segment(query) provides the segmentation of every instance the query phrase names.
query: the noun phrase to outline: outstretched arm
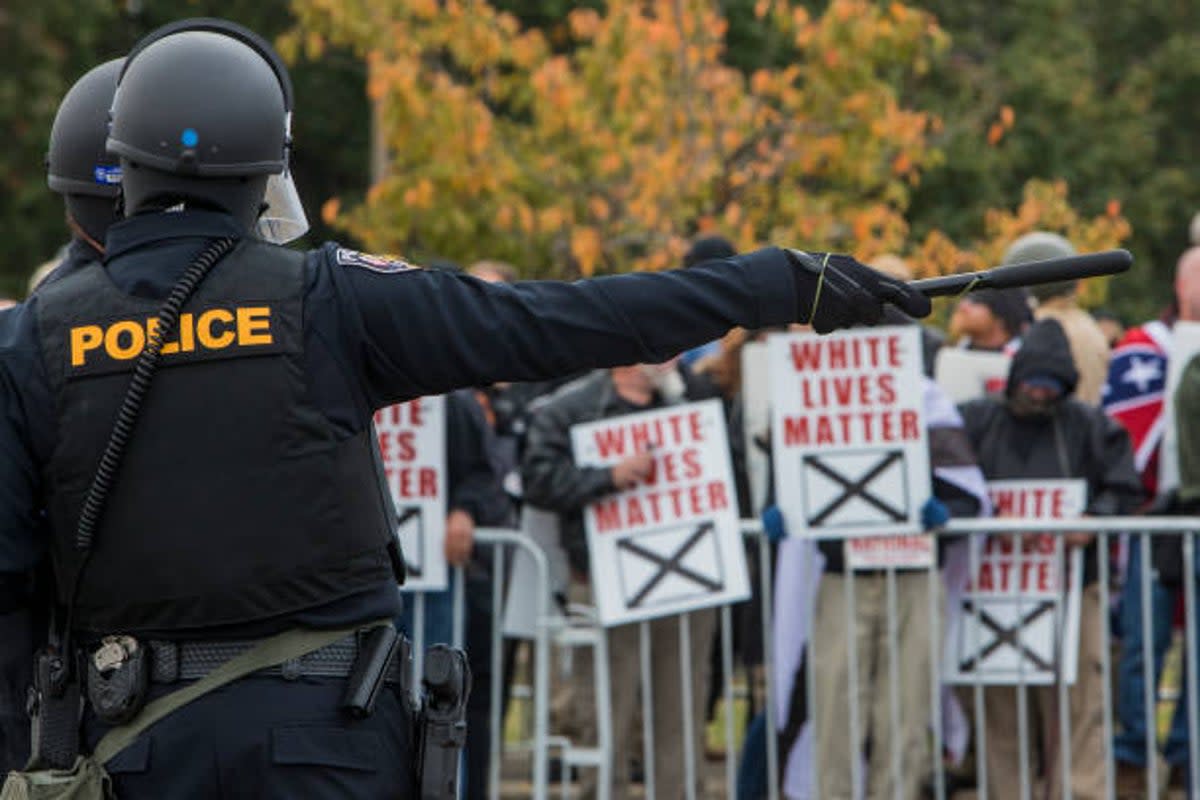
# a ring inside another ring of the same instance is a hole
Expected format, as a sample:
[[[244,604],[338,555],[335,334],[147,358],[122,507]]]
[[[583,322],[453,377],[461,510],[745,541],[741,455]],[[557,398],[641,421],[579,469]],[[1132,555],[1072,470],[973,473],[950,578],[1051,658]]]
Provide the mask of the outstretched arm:
[[[752,328],[813,320],[819,330],[879,320],[883,302],[905,301],[903,285],[885,278],[843,256],[820,261],[796,251],[768,248],[745,255],[711,261],[686,270],[613,276],[574,282],[535,281],[506,285],[490,284],[464,276],[416,269],[387,274],[355,266],[329,267],[348,334],[367,377],[367,394],[377,407],[415,396],[504,380],[537,380],[600,367],[662,361],[683,350],[717,338],[736,325]],[[928,301],[917,295],[915,310],[928,313]]]

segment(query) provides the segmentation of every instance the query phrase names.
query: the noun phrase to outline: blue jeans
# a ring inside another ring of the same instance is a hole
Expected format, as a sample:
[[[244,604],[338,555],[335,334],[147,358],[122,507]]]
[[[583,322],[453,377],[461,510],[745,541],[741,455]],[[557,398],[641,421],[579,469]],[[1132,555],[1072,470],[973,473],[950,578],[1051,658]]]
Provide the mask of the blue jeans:
[[[1119,612],[1122,647],[1117,669],[1118,681],[1117,715],[1122,729],[1115,737],[1114,752],[1117,760],[1138,766],[1146,766],[1146,721],[1144,699],[1144,661],[1143,657],[1141,544],[1138,535],[1131,538],[1131,550],[1126,582],[1121,594]],[[1160,583],[1151,572],[1150,598],[1152,667],[1155,691],[1160,680],[1165,654],[1170,644],[1175,604],[1174,593]],[[1164,757],[1169,764],[1185,764],[1187,760],[1187,722],[1188,688],[1185,684],[1175,711],[1164,749]]]
[[[736,788],[737,788],[736,800],[761,800],[767,797],[767,726],[765,712],[761,712],[751,720],[746,732],[741,757],[738,767]]]

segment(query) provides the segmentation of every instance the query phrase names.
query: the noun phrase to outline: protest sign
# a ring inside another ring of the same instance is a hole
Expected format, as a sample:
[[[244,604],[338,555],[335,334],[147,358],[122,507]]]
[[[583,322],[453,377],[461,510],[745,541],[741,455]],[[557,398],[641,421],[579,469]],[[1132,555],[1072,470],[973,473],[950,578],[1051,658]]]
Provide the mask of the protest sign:
[[[386,480],[396,511],[396,533],[403,551],[408,573],[403,591],[441,590],[447,588],[447,567],[444,555],[446,505],[445,466],[445,431],[444,396],[421,398],[379,410],[375,415],[374,420]]]
[[[777,503],[782,510],[790,535],[824,538],[921,533],[920,509],[931,493],[923,392],[921,332],[915,325],[866,329],[824,336],[809,334],[779,334],[768,339],[771,386],[772,453]]]
[[[610,467],[638,453],[650,450],[655,460],[650,478],[634,487],[602,498],[585,507],[584,518],[588,539],[593,593],[602,625],[613,626],[747,599],[748,584],[722,406],[717,399],[606,419],[574,426],[571,432],[575,462],[581,466]]]
[[[1082,551],[1072,548],[1069,569],[1065,570],[1062,537],[1048,534],[1015,535],[993,535],[977,540],[977,558],[956,619],[952,620],[948,630],[945,671],[949,683],[982,683],[992,685],[1074,683],[1077,668],[1082,577]],[[989,491],[997,515],[1033,519],[1067,519],[1079,517],[1086,506],[1086,485],[1083,480],[1065,479],[989,481]]]
[[[935,562],[935,543],[932,534],[908,535],[852,538],[845,541],[845,560],[851,570],[892,568],[903,569],[917,569],[931,567]]]
[[[1003,393],[1006,385],[1011,355],[1006,353],[969,350],[960,348],[944,347],[939,350],[935,361],[934,380],[955,403],[961,403],[988,395]]]

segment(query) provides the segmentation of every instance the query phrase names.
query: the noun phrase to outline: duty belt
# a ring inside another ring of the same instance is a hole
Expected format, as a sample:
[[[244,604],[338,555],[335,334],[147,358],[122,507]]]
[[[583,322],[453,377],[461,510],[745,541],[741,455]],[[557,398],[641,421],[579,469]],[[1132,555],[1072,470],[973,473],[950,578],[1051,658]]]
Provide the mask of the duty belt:
[[[255,646],[256,641],[216,642],[190,642],[150,641],[148,645],[152,655],[150,680],[157,683],[168,683],[200,679],[227,661]],[[264,669],[252,674],[258,676],[272,676],[293,680],[303,677],[345,677],[349,675],[359,652],[360,634],[352,634],[297,659],[290,659],[277,666]],[[410,660],[410,644],[406,638],[401,637],[399,649],[388,670],[386,680],[392,683],[403,683],[403,671]]]

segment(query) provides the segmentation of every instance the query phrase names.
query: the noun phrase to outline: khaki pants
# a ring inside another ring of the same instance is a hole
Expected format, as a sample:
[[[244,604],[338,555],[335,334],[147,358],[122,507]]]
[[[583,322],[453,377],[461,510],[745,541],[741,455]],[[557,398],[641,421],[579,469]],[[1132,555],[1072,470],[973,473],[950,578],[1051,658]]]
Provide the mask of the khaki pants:
[[[812,646],[816,702],[813,718],[820,786],[818,796],[824,800],[851,800],[854,796],[851,770],[855,760],[865,760],[864,785],[867,798],[920,798],[932,769],[929,728],[931,721],[931,656],[930,575],[926,570],[896,572],[896,663],[890,663],[888,638],[887,576],[863,573],[854,578],[854,625],[848,628],[845,591],[847,576],[826,572],[819,587]],[[849,693],[852,685],[857,697],[859,742],[851,742]],[[856,637],[857,677],[850,675],[847,633]],[[896,673],[898,717],[893,725],[891,674]],[[899,753],[899,774],[893,774],[893,755]]]
[[[1101,607],[1099,587],[1094,584],[1083,589],[1081,601],[1079,655],[1076,683],[1068,689],[1071,793],[1076,800],[1099,800],[1105,796],[1105,744],[1103,732],[1103,694],[1107,689],[1102,680],[1102,651],[1101,624],[1108,624]],[[1020,755],[1021,737],[1018,729],[1017,686],[985,688],[984,703],[986,718],[986,757],[989,797],[1001,800],[1020,797]],[[1062,754],[1058,712],[1058,690],[1054,685],[1026,688],[1029,729],[1025,738],[1031,782],[1039,775],[1051,785],[1050,797],[1061,797]]]
[[[655,798],[666,800],[685,797],[686,781],[680,641],[681,618],[673,616],[650,621],[651,669]],[[613,800],[630,797],[629,765],[632,756],[641,761],[641,672],[639,623],[608,628],[607,639],[613,748],[611,767]],[[705,771],[704,716],[710,669],[709,654],[716,628],[717,610],[707,609],[686,615],[690,636],[690,652],[685,655],[692,676],[691,697],[696,792],[699,798]],[[593,655],[586,647],[575,650],[570,680],[555,692],[556,717],[569,731],[565,731],[577,744],[594,745],[596,740]],[[596,776],[594,769],[583,774],[583,797],[595,797]],[[582,602],[588,593],[586,585],[572,583],[569,594],[571,602]]]

